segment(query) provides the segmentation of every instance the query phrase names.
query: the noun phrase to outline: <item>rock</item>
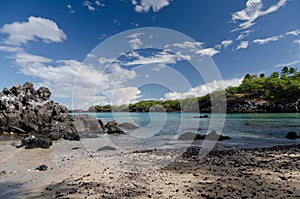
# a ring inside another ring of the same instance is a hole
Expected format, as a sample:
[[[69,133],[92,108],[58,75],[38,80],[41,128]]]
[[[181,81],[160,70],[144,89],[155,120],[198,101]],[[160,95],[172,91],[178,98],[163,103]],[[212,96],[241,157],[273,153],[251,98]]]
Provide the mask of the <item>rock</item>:
[[[0,176],[8,175],[6,174],[8,173],[4,170],[0,172]]]
[[[225,136],[217,134],[218,133],[214,130],[212,130],[211,133],[210,133],[206,135],[206,139],[213,141],[217,141],[215,140],[221,141],[230,139],[230,138],[229,136]]]
[[[48,168],[48,166],[44,164],[41,165],[36,168],[36,170],[42,171],[46,171]]]
[[[51,94],[50,90],[49,89],[44,87],[40,87],[37,91],[37,94],[40,99],[44,100],[48,100],[50,98]]]
[[[76,130],[73,119],[66,107],[54,102],[50,100],[51,92],[48,88],[42,87],[37,90],[35,90],[32,83],[27,82],[22,86],[19,84],[14,85],[11,89],[4,88],[2,93],[0,93],[0,132],[12,132],[16,134],[25,134],[22,145],[26,148],[37,148],[35,147],[47,148],[51,146],[53,140],[57,140],[61,138],[72,140],[79,140],[78,132]]]
[[[91,138],[99,137],[99,135],[104,133],[103,126],[102,128],[101,124],[103,125],[101,120],[97,120],[97,119],[89,115],[85,114],[78,114],[80,115],[75,115],[75,123],[76,129],[80,136],[80,137]]]
[[[105,128],[105,132],[108,134],[120,134],[124,133],[124,131],[118,127],[118,125],[116,121],[114,120],[109,122],[104,126]]]
[[[13,132],[17,134],[27,134],[25,133],[27,132],[22,129],[17,127],[11,126],[9,128],[9,132]]]
[[[289,139],[296,139],[300,137],[300,136],[298,136],[296,132],[288,132],[286,136],[285,137]]]
[[[118,125],[120,128],[130,130],[136,129],[139,127],[135,124],[126,122],[124,123],[122,123]]]
[[[185,133],[179,136],[178,139],[178,140],[182,140],[186,141],[191,140],[204,140],[205,136],[206,135],[203,135],[191,132],[186,132],[188,133]]]
[[[194,118],[209,118],[209,116],[208,115],[205,115],[201,116],[194,116]]]
[[[48,149],[50,146],[52,146],[52,142],[51,138],[48,138],[44,136],[39,135],[39,136],[30,135],[26,137],[22,140],[22,144],[17,148],[25,146],[24,147],[27,149],[40,148]]]
[[[109,150],[113,151],[117,149],[115,147],[107,146],[103,146],[105,147],[101,147],[96,151],[105,151]]]
[[[230,139],[230,137],[229,136],[225,136],[217,134],[215,130],[212,131],[212,132],[206,135],[190,132],[185,133],[179,136],[178,139],[179,140],[186,140],[184,141],[191,140],[202,140],[206,139],[212,141],[221,141]]]

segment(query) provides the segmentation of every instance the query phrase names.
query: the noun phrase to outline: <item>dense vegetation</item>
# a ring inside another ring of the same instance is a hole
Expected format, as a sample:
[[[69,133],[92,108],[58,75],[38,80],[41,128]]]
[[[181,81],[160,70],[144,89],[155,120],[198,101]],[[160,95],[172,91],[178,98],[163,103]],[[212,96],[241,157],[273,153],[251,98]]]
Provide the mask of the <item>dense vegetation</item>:
[[[278,72],[274,72],[269,76],[267,77],[263,74],[256,75],[246,74],[243,80],[241,85],[238,87],[228,87],[226,90],[227,95],[232,96],[239,94],[243,94],[244,97],[251,98],[257,98],[264,99],[270,101],[293,101],[297,100],[300,96],[300,73],[294,68],[283,67],[280,73]]]
[[[231,86],[226,89],[226,93],[227,97],[233,98],[260,99],[268,101],[277,102],[293,102],[297,101],[300,97],[300,73],[294,68],[283,67],[281,72],[273,72],[270,76],[266,76],[263,74],[256,75],[254,74],[246,74],[240,86],[236,87]],[[137,103],[133,104],[117,106],[106,105],[102,106],[99,105],[90,107],[89,111],[103,112],[118,111],[146,112],[151,111],[162,111],[164,110],[168,112],[185,111],[197,111],[194,107],[200,107],[203,112],[203,107],[205,108],[210,106],[210,94],[206,95],[201,97],[193,97],[185,99],[174,100],[158,101],[153,100],[141,101]],[[213,93],[216,94],[221,91],[217,91]]]

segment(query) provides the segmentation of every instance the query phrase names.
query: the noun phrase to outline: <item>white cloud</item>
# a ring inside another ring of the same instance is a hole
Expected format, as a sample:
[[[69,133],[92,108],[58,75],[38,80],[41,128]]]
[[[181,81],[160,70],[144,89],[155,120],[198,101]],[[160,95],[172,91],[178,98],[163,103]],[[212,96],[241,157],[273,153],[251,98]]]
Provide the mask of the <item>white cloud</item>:
[[[38,17],[34,17],[32,16],[28,18],[28,22],[15,22],[11,24],[5,24],[0,30],[0,32],[4,33],[9,35],[7,39],[4,40],[4,43],[10,45],[16,45],[25,44],[29,41],[33,41],[37,39],[38,38],[44,40],[42,41],[47,43],[54,42],[60,42],[66,39],[67,38],[64,32],[60,29],[59,28],[55,22],[51,20]]]
[[[120,87],[122,88],[118,88],[106,91],[105,93],[104,91],[104,95],[109,97],[112,100],[108,103],[110,104],[121,105],[125,104],[127,105],[133,103],[135,103],[137,99],[141,97],[141,95],[140,97],[141,92],[138,88],[134,87]]]
[[[221,42],[221,47],[222,45],[225,49],[226,48],[232,44],[234,42],[231,40],[225,40]]]
[[[18,52],[23,51],[23,49],[18,47],[6,46],[0,46],[0,51],[5,52],[11,53],[14,52]]]
[[[249,44],[249,42],[247,41],[241,41],[240,45],[236,48],[236,50],[248,48]]]
[[[95,3],[97,6],[104,7],[106,5],[99,0],[96,0]]]
[[[151,8],[153,12],[157,12],[163,8],[169,5],[171,0],[132,0],[132,3],[135,7],[135,11],[138,12],[149,12],[149,11]]]
[[[199,46],[200,48],[202,44],[203,46],[203,43],[201,42],[194,42],[186,41],[182,43],[176,43],[172,45],[179,48],[187,49],[191,49],[193,52],[193,50],[197,50]]]
[[[190,97],[202,96],[212,92],[220,89],[224,89],[228,87],[229,86],[237,86],[241,84],[243,78],[236,78],[234,79],[226,80],[209,82],[209,83],[197,86],[198,87],[191,88],[186,92],[170,92],[165,94],[165,99],[167,100],[184,99]]]
[[[279,0],[276,4],[271,6],[265,10],[261,10],[263,9],[263,5],[262,0],[248,0],[246,3],[246,8],[242,10],[236,12],[232,14],[232,19],[234,22],[239,21],[245,21],[240,24],[238,29],[245,29],[249,28],[255,24],[255,20],[262,16],[269,14],[276,11],[280,8],[284,6],[287,1],[288,0]]]
[[[241,32],[237,38],[237,40],[239,40],[243,39],[247,37],[253,32],[255,31],[253,30],[248,30]]]
[[[298,28],[297,30],[291,31],[286,33],[286,35],[291,35],[296,36],[300,35],[300,31]]]
[[[64,98],[71,99],[72,97],[76,109],[81,108],[85,109],[95,103],[100,104],[104,104],[111,101],[110,91],[117,89],[120,93],[116,92],[115,96],[119,96],[119,99],[115,99],[115,103],[120,103],[129,99],[124,93],[129,94],[131,93],[131,99],[135,100],[138,96],[140,91],[136,90],[132,88],[128,89],[122,85],[129,80],[136,78],[136,72],[122,68],[119,64],[115,62],[108,67],[104,73],[103,69],[99,69],[92,65],[85,65],[84,63],[74,60],[53,60],[46,57],[35,55],[28,53],[23,50],[19,51],[15,51],[14,49],[4,48],[2,50],[10,51],[12,55],[8,57],[14,60],[21,73],[28,76],[37,78],[39,81],[38,85],[43,85],[49,87],[53,93],[53,97],[62,99]],[[96,91],[97,85],[100,85]],[[69,102],[68,106],[71,107]],[[75,95],[73,92],[75,90]]]
[[[96,10],[95,7],[93,7],[92,3],[89,1],[84,1],[83,4],[83,6],[87,7],[89,11],[95,11]]]
[[[214,55],[219,53],[219,51],[214,48],[205,48],[207,49],[202,49],[197,51],[196,53],[202,56],[210,56],[210,57],[214,56]]]
[[[294,40],[294,43],[298,44],[299,46],[300,44],[300,40]]]
[[[143,57],[145,56],[139,55],[136,51],[135,53],[134,51],[125,56],[135,59],[133,61],[127,62],[122,63],[122,65],[127,66],[137,65],[141,65],[156,64],[155,68],[154,66],[153,69],[153,70],[158,72],[168,64],[175,64],[178,62],[176,61],[187,60],[191,60],[191,57],[188,55],[184,55],[180,52],[176,52],[175,54],[172,54],[166,51],[164,51],[160,52],[148,57]]]
[[[285,36],[281,35],[277,35],[279,36],[273,36],[268,38],[262,39],[256,39],[252,42],[255,43],[257,43],[261,45],[266,44],[271,42],[275,42],[283,38]]]
[[[73,7],[69,4],[67,4],[67,7],[69,11],[69,13],[74,14],[75,12],[75,10],[71,8]]]
[[[286,63],[281,63],[274,66],[275,68],[280,67],[286,66],[290,66],[300,63],[300,60],[295,60],[297,61],[294,61]]]
[[[132,34],[126,37],[129,38],[130,38],[129,43],[133,49],[139,49],[140,47],[143,43],[140,37],[141,36],[145,34],[143,33],[136,33]]]
[[[96,56],[93,54],[89,54],[91,53],[87,54],[87,58],[94,58]]]
[[[14,58],[17,64],[22,64],[39,63],[47,63],[52,62],[52,60],[48,58],[42,56],[34,55],[24,52],[19,52],[12,58]]]
[[[156,64],[175,64],[176,62],[177,56],[173,54],[169,54],[161,52],[162,53],[157,53],[153,56],[147,57],[142,56],[136,53],[135,54],[135,60],[134,60],[130,62],[123,63],[121,64],[128,66],[135,65],[139,65]],[[133,55],[131,54],[130,56],[132,57]]]
[[[104,58],[106,57],[101,57],[98,59],[98,63],[102,65],[108,64],[109,63],[116,62],[118,61],[114,59]]]

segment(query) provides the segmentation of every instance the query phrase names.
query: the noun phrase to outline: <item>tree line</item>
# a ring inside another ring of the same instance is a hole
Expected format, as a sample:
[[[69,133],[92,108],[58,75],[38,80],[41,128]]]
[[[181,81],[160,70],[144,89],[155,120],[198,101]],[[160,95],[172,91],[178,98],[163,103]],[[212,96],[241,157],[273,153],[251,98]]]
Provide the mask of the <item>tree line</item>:
[[[300,97],[300,74],[296,68],[284,66],[280,72],[274,72],[268,76],[264,74],[246,74],[243,79],[241,84],[236,87],[230,86],[225,89],[226,95],[228,97],[234,98],[261,99],[274,102],[286,102],[297,101]],[[190,97],[185,99],[167,100],[164,101],[160,100],[151,100],[141,101],[134,104],[124,105],[118,106],[108,105],[100,106],[102,105],[91,106],[88,111],[95,112],[128,111],[135,112],[164,111],[170,112],[191,111],[198,111],[194,109],[200,107],[210,107],[210,94],[207,95],[198,97]],[[215,91],[214,94],[216,94],[223,91]]]

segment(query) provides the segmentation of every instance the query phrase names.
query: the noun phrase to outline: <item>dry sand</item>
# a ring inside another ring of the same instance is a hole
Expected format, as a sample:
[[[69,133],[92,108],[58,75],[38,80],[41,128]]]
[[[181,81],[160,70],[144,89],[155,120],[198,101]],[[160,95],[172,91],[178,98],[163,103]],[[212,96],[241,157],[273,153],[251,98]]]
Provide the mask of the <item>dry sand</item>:
[[[124,153],[110,156],[106,159],[102,156],[88,152],[80,141],[60,141],[56,143],[49,149],[33,149],[29,150],[16,148],[9,142],[1,142],[0,149],[0,198],[105,198],[228,198],[300,198],[300,145],[250,150],[228,150],[214,151],[203,158],[199,158],[197,149],[190,149],[182,155],[183,150],[156,150],[138,151],[131,153]],[[157,160],[172,160],[168,166],[162,168],[146,167],[147,163],[150,165]],[[43,163],[49,167],[45,172],[34,169]],[[139,172],[126,172],[130,166]],[[110,161],[114,162],[109,165],[104,163]],[[140,164],[144,169],[139,168]]]

